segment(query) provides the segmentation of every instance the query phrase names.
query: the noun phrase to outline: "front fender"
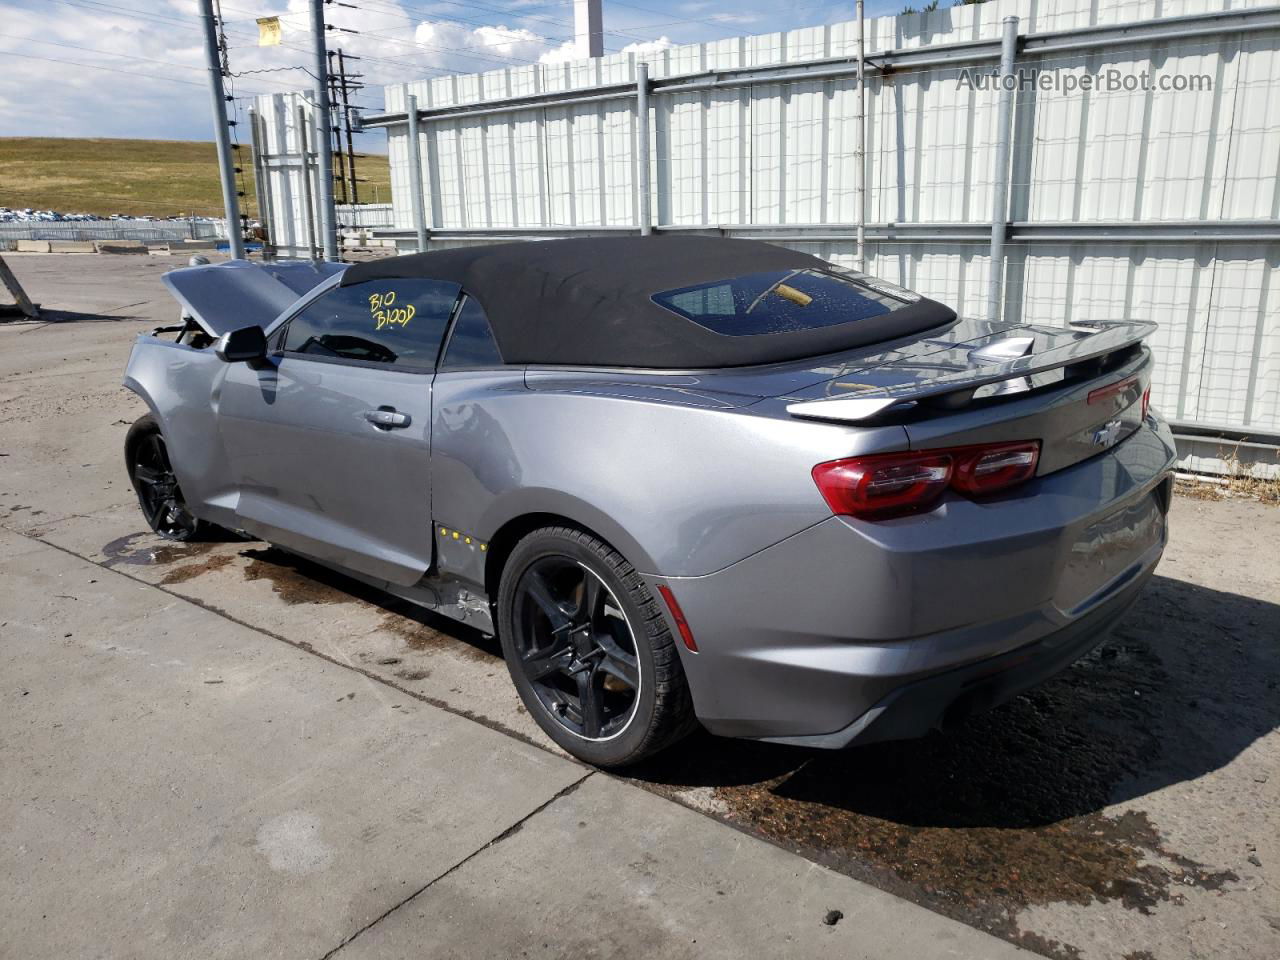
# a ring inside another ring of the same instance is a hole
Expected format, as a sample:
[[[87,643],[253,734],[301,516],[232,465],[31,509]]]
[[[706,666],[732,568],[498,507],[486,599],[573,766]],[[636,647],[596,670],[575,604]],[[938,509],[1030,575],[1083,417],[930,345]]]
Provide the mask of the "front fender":
[[[227,366],[210,350],[203,350],[141,334],[133,346],[122,384],[142,399],[159,425],[169,451],[171,462],[189,509],[196,517],[234,528],[237,493],[218,432],[216,418],[216,395]]]

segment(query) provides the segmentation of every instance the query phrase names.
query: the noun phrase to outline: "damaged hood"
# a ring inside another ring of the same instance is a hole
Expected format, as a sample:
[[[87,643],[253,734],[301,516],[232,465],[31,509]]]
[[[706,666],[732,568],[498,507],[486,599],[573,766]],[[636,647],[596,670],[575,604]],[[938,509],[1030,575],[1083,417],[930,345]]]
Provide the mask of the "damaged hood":
[[[264,328],[305,294],[349,266],[341,263],[300,261],[264,264],[240,260],[232,260],[221,263],[183,268],[166,273],[162,279],[182,306],[184,316],[191,317],[208,335],[216,337],[227,332],[255,324]]]

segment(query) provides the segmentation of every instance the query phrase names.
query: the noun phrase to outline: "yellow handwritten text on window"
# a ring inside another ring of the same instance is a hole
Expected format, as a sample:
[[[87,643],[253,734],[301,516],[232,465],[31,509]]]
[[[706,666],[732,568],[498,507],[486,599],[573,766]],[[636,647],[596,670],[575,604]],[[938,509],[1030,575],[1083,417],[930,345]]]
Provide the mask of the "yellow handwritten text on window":
[[[415,305],[395,306],[397,297],[395,290],[384,293],[377,293],[370,295],[369,300],[371,315],[375,323],[375,330],[381,330],[385,327],[394,326],[403,327],[407,325],[416,313]]]

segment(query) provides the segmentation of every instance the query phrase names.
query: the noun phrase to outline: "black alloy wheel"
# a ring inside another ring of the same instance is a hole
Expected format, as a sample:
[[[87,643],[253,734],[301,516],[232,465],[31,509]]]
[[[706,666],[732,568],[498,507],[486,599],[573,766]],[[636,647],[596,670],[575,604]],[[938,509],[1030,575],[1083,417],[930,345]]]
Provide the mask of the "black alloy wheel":
[[[693,704],[675,640],[663,611],[645,579],[616,549],[585,531],[568,525],[542,527],[525,535],[504,560],[497,592],[497,627],[507,665],[524,706],[546,734],[562,748],[583,761],[603,767],[625,767],[655,753],[697,727]]]
[[[521,668],[546,711],[574,735],[590,740],[609,739],[621,733],[631,721],[642,685],[634,634],[620,603],[598,574],[568,556],[543,556],[525,569],[517,585],[514,612],[515,643]]]
[[[140,507],[148,524],[155,533],[164,538],[179,541],[193,539],[199,530],[200,523],[187,508],[171,464],[163,435],[150,417],[143,417],[133,427],[126,442],[127,462],[131,480],[138,497]]]

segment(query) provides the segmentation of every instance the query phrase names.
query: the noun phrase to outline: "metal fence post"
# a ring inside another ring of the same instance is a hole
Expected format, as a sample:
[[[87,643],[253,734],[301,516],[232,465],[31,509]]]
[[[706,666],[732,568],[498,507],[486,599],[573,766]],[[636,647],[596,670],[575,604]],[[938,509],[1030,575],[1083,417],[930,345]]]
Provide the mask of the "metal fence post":
[[[260,116],[256,109],[251,108],[248,112],[251,131],[251,146],[253,157],[256,202],[263,242],[263,260],[273,259],[270,237],[273,235],[269,204],[270,186],[267,182],[266,164],[264,159],[266,139]]]
[[[1011,16],[1004,19],[999,76],[998,80],[999,96],[995,163],[993,175],[993,208],[991,234],[988,300],[988,319],[994,322],[999,320],[1003,312],[1003,280],[1005,268],[1005,242],[1008,230],[1008,204],[1011,150],[1010,146],[1014,88],[1016,84],[1014,69],[1018,40],[1018,17]]]
[[[410,199],[413,225],[417,240],[417,252],[425,252],[428,247],[428,236],[425,222],[423,185],[421,161],[420,128],[416,95],[408,94],[407,89],[405,93],[410,174]]]
[[[638,194],[637,201],[637,220],[640,236],[650,235],[652,230],[651,221],[652,210],[650,176],[649,93],[648,63],[639,61],[636,66],[637,102],[637,137],[636,150]]]
[[[302,179],[302,192],[304,200],[304,210],[309,246],[308,251],[310,259],[316,260],[320,259],[317,248],[316,223],[313,199],[313,166],[307,141],[307,125],[304,107],[299,102],[296,114],[297,138],[301,160]]]
[[[317,154],[319,189],[318,197],[320,230],[325,260],[339,260],[338,251],[336,216],[334,205],[332,148],[331,143],[332,115],[329,97],[324,12],[325,0],[311,0],[311,26],[313,37],[314,70],[316,81],[316,124],[318,131],[315,145]]]
[[[865,273],[867,268],[865,249],[865,229],[867,209],[866,194],[867,173],[866,150],[866,110],[864,45],[865,47],[864,0],[856,0],[857,81],[856,140],[857,167],[856,188],[858,211],[856,230],[856,258],[859,270]]]

